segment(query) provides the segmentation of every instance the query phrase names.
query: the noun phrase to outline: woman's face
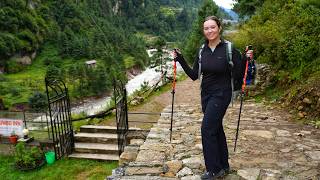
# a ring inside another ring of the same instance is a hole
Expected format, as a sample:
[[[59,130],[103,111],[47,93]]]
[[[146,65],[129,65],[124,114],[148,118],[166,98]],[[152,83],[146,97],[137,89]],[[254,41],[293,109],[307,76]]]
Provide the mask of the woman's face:
[[[208,20],[204,22],[203,27],[203,31],[206,38],[207,39],[210,41],[215,40],[218,38],[220,39],[220,29],[217,24],[216,21],[212,20]]]

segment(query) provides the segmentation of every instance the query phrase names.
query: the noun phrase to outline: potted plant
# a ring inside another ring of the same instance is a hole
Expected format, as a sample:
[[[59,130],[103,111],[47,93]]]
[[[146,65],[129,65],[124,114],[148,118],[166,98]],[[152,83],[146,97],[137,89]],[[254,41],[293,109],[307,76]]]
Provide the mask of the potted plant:
[[[18,137],[15,133],[15,131],[12,131],[11,135],[9,137],[9,142],[13,144],[16,144],[17,142]]]
[[[43,152],[41,151],[39,147],[35,146],[31,147],[27,147],[24,142],[20,142],[16,145],[15,150],[15,155],[14,157],[15,161],[15,165],[17,169],[24,171],[26,171],[38,168],[44,165],[45,163]]]

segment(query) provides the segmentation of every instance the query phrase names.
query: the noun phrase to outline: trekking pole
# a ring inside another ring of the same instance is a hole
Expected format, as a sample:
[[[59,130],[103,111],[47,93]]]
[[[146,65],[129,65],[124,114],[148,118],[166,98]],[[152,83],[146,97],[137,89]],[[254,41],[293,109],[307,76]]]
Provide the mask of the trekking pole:
[[[174,59],[173,70],[173,76],[172,91],[172,102],[171,115],[171,119],[170,134],[170,143],[172,139],[172,132],[173,120],[173,116],[174,100],[175,91],[176,79],[176,62]]]
[[[247,75],[248,65],[249,59],[253,57],[248,57],[246,58],[246,62],[245,75],[244,73],[242,88],[240,96],[241,97],[240,104],[240,108],[239,112],[237,125],[236,136],[234,147],[234,153],[236,150],[237,142],[239,130],[240,122],[241,113],[243,104],[243,102],[245,94],[246,79]],[[249,47],[248,45],[245,52],[247,52],[252,49],[252,48],[251,44]]]

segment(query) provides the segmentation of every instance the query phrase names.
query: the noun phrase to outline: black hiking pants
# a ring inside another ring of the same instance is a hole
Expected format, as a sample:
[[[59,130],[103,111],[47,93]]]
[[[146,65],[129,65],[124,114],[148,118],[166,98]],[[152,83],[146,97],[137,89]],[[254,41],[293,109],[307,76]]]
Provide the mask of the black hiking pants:
[[[201,92],[201,98],[202,110],[204,114],[201,129],[202,142],[204,158],[205,162],[206,170],[211,172],[216,173],[223,169],[229,168],[228,157],[228,150],[226,141],[226,137],[223,128],[223,118],[231,100],[231,93],[232,95],[231,89],[226,89],[224,90],[218,90],[213,93],[207,93]]]

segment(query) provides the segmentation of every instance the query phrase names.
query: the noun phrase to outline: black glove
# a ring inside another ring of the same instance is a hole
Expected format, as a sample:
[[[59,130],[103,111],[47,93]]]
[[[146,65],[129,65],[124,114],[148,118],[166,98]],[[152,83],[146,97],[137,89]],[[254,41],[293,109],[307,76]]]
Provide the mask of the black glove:
[[[174,61],[176,61],[180,62],[184,60],[184,59],[183,55],[182,55],[180,50],[178,49],[174,49],[174,50],[176,54],[176,58],[174,58]]]

